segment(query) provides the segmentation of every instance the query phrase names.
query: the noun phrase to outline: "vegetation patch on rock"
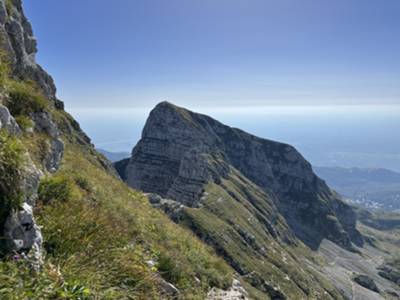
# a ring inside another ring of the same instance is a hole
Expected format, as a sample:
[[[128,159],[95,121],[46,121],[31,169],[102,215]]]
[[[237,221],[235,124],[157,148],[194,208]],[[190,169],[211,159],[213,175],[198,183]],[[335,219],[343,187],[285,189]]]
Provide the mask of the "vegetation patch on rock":
[[[8,88],[9,92],[9,98],[6,102],[5,105],[9,108],[10,112],[13,116],[18,116],[23,115],[27,116],[33,113],[40,112],[44,111],[48,106],[48,102],[38,89],[31,82],[27,82],[11,81]]]
[[[23,200],[22,181],[22,168],[24,160],[23,156],[24,152],[22,145],[15,137],[10,135],[6,130],[0,130],[0,232],[3,232],[4,223],[11,210],[19,208],[21,205]]]

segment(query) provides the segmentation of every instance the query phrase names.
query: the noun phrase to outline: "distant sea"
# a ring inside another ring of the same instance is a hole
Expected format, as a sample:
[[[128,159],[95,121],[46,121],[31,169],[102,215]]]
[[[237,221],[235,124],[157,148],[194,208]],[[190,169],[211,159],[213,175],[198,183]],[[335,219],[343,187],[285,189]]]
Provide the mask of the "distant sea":
[[[261,137],[292,144],[313,164],[319,166],[361,167],[372,168],[381,167],[400,171],[400,106],[271,106],[267,107],[200,108],[190,107],[194,111],[209,115],[230,126],[239,128]],[[130,152],[141,136],[141,132],[151,108],[130,109],[74,108],[68,111],[80,122],[81,126],[91,138],[96,147],[113,152]]]

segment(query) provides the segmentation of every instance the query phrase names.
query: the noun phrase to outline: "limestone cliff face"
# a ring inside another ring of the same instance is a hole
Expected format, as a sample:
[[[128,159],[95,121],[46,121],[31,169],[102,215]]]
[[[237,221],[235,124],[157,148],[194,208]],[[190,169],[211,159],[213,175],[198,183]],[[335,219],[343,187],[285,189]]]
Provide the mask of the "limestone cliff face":
[[[56,100],[56,88],[52,78],[43,70],[41,66],[36,63],[35,58],[37,51],[37,44],[30,24],[24,14],[21,0],[0,0],[0,24],[1,48],[7,51],[13,69],[13,73],[17,78],[33,80],[38,83],[48,98]],[[56,102],[60,105],[63,103]]]
[[[238,129],[228,127],[207,116],[194,113],[166,102],[162,102],[151,112],[143,131],[142,138],[134,149],[124,174],[129,185],[146,192],[156,193],[164,197],[178,201],[189,207],[198,207],[201,203],[205,185],[210,182],[218,184],[233,168],[264,191],[269,194],[294,233],[309,246],[315,248],[324,237],[350,249],[352,242],[359,244],[363,241],[355,227],[356,215],[325,183],[314,174],[311,166],[296,149],[289,145],[259,138]]]

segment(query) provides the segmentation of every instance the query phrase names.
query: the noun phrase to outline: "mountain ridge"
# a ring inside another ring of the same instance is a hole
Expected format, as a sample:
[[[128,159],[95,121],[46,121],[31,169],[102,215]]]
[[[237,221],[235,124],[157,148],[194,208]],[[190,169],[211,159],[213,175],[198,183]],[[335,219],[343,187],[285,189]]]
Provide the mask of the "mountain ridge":
[[[163,211],[177,223],[192,230],[195,234],[215,249],[242,277],[249,284],[272,299],[338,299],[351,297],[351,286],[342,281],[343,273],[359,272],[363,264],[368,265],[371,275],[388,289],[390,284],[380,278],[375,267],[362,257],[372,255],[370,231],[363,237],[359,230],[356,211],[314,174],[311,165],[290,145],[262,139],[238,129],[227,126],[207,116],[195,113],[167,102],[161,102],[151,112],[144,128],[141,139],[132,151],[132,158],[115,163],[121,177],[131,186],[148,194],[150,203]],[[339,253],[345,262],[347,257],[354,259],[356,265],[336,264],[332,253]],[[364,299],[382,299],[372,292],[362,292]],[[333,286],[325,281],[324,277],[331,278]],[[324,260],[331,262],[325,266]],[[349,283],[353,280],[349,275]]]
[[[256,137],[238,129],[228,127],[205,115],[197,114],[166,102],[161,102],[152,110],[143,130],[142,138],[132,152],[132,158],[127,167],[125,174],[128,184],[143,191],[157,193],[164,197],[176,200],[188,206],[196,206],[201,196],[203,183],[213,180],[217,181],[228,174],[230,166],[237,170],[269,194],[274,194],[274,203],[287,218],[296,228],[299,216],[292,216],[292,208],[300,203],[291,201],[294,197],[300,200],[302,196],[313,198],[309,205],[319,201],[318,197],[330,197],[334,203],[331,208],[324,206],[325,214],[331,213],[335,215],[334,209],[343,214],[338,217],[340,227],[347,228],[349,232],[347,236],[337,233],[343,246],[350,247],[352,238],[358,244],[362,243],[361,238],[355,228],[355,215],[326,184],[313,173],[311,166],[293,146]],[[297,232],[305,242],[311,245],[303,232]],[[307,213],[308,207],[295,210]],[[325,221],[320,221],[320,227],[324,226]],[[155,169],[147,172],[146,167]],[[320,194],[313,195],[314,189]],[[193,166],[185,169],[185,164]],[[317,212],[314,217],[319,217]],[[325,205],[321,200],[321,206]],[[164,150],[158,152],[159,148]],[[201,169],[201,173],[196,172]]]

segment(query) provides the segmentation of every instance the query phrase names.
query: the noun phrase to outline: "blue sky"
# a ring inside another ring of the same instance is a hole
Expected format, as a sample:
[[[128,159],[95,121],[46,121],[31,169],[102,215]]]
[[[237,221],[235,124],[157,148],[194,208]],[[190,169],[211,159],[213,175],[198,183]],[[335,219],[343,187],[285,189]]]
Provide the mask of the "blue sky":
[[[333,1],[313,0],[131,0],[25,0],[25,10],[32,23],[39,42],[38,60],[55,78],[59,91],[58,96],[72,109],[87,107],[121,108],[150,107],[163,99],[191,107],[288,105],[367,104],[400,104],[400,0],[337,0]]]

